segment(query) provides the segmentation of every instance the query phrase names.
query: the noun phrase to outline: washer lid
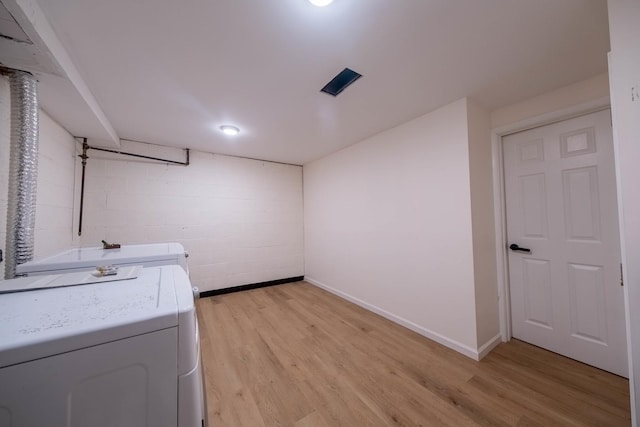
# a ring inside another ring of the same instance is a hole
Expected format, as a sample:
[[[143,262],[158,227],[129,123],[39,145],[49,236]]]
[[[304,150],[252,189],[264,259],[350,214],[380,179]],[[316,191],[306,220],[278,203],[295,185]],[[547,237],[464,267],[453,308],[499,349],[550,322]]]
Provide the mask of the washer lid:
[[[95,267],[99,265],[128,264],[143,264],[154,261],[175,260],[185,256],[184,247],[178,243],[157,243],[159,244],[125,245],[118,249],[105,249],[101,247],[83,248],[75,248],[52,256],[18,265],[16,269],[16,274],[26,274],[34,272],[52,271],[66,269]]]
[[[181,269],[178,265],[142,269],[137,279],[7,294],[0,294],[0,368],[11,365],[163,329],[178,326],[178,304],[174,287],[174,269]],[[37,276],[12,280],[38,280],[42,278]]]

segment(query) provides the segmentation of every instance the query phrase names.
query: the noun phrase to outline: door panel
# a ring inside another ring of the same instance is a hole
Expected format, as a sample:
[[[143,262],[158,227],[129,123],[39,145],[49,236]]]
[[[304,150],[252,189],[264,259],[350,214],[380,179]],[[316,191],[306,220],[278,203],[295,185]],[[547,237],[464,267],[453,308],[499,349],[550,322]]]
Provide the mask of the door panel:
[[[602,266],[584,265],[569,263],[569,282],[571,321],[570,333],[577,338],[589,340],[603,345],[607,344],[606,308],[604,303],[606,296],[604,292],[605,286]]]
[[[600,223],[597,167],[588,167],[562,171],[562,175],[564,199],[565,228],[568,240],[588,240],[600,242]]]
[[[623,292],[619,278],[620,252],[611,124],[608,110],[503,137],[508,243],[531,249],[531,253],[509,251],[512,327],[514,337],[623,376],[627,374]]]
[[[549,329],[553,329],[553,317],[549,261],[545,260],[529,259],[523,259],[523,279],[524,291],[525,317],[526,321]]]
[[[530,238],[537,238],[546,239],[547,235],[547,218],[546,197],[545,178],[544,174],[536,174],[534,175],[524,176],[520,178],[520,185],[522,201],[521,208],[521,216],[523,220],[523,235]]]

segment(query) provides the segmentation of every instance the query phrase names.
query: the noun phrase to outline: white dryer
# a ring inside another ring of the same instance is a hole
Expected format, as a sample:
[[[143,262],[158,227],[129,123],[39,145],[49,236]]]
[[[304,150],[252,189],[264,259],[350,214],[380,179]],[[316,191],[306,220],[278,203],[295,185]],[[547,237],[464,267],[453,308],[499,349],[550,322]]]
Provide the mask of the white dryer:
[[[191,285],[184,269],[174,265],[151,268],[143,268],[136,279],[13,293],[0,294],[0,416],[0,426],[133,426],[201,427],[206,424],[206,404],[200,360],[199,337]],[[41,277],[26,277],[0,282],[0,289],[17,281],[41,280]]]
[[[117,249],[103,249],[102,247],[74,248],[42,259],[31,261],[16,266],[16,274],[20,276],[45,275],[85,270],[92,270],[99,265],[129,266],[136,265],[142,265],[146,267],[165,265],[180,265],[188,273],[187,259],[188,255],[182,245],[178,243],[157,243],[153,244],[125,245]]]

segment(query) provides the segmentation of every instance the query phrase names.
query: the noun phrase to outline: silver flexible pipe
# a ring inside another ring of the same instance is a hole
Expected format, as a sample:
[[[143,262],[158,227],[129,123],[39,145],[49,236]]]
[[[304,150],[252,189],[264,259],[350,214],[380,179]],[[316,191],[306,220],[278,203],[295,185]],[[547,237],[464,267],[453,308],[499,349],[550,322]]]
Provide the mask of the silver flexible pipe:
[[[11,97],[11,130],[9,179],[7,221],[7,233],[5,279],[15,278],[16,266],[33,259],[35,223],[38,159],[38,119],[37,82],[34,76],[28,73],[20,71],[14,71],[9,74]]]

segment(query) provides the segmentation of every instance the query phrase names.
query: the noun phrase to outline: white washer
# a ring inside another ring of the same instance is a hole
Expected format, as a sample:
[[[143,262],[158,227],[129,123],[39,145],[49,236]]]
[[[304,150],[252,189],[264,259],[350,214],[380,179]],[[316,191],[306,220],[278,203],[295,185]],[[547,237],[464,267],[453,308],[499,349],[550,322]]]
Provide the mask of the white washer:
[[[0,422],[0,426],[162,426],[201,427],[206,424],[206,403],[200,359],[198,330],[191,284],[184,270],[176,265],[142,269],[136,279],[14,293],[0,294]],[[33,276],[11,280],[26,281],[39,279]]]
[[[188,273],[187,254],[183,246],[178,243],[159,243],[155,244],[125,245],[118,249],[105,249],[101,247],[81,248],[74,248],[42,259],[31,261],[16,266],[16,274],[22,276],[58,274],[73,271],[92,270],[99,265],[110,265],[121,266],[142,265],[146,267],[165,265],[180,265]]]

